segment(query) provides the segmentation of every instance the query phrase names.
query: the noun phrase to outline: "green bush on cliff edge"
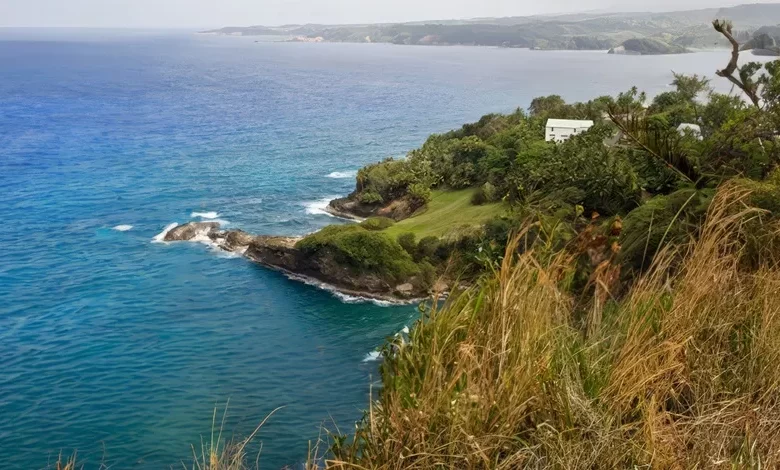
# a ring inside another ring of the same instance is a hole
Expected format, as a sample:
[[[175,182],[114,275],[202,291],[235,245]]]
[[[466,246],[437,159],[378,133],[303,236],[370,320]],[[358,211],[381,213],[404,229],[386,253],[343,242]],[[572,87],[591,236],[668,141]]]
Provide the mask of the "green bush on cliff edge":
[[[396,241],[382,232],[370,231],[359,225],[334,225],[326,227],[320,231],[305,237],[296,244],[296,248],[310,255],[329,253],[333,255],[337,261],[363,272],[373,272],[396,281],[404,280],[419,273],[420,269],[407,252]]]

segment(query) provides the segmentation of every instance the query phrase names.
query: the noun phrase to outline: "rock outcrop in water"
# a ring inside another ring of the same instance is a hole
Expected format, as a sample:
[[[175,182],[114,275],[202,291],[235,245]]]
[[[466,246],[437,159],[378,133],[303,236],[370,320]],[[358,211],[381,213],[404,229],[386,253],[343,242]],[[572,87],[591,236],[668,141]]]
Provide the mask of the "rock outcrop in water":
[[[210,233],[220,228],[220,224],[216,222],[193,222],[177,226],[167,232],[163,240],[167,242],[176,241],[190,241],[199,237],[209,236]]]
[[[241,255],[266,267],[280,271],[302,280],[323,283],[337,291],[349,295],[389,301],[401,301],[426,297],[429,291],[413,278],[400,283],[389,283],[377,273],[363,272],[341,262],[332,253],[326,252],[310,256],[295,247],[300,237],[260,236],[250,234],[241,230],[221,230],[219,222],[192,222],[174,227],[168,231],[163,239],[167,242],[182,241],[208,241],[223,250]]]

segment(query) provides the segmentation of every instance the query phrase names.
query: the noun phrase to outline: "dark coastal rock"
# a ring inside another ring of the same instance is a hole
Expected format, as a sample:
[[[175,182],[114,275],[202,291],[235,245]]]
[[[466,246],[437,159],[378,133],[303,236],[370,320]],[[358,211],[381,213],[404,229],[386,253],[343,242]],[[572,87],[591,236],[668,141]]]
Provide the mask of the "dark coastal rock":
[[[403,283],[405,284],[398,285],[395,289],[396,293],[397,293],[403,296],[407,297],[411,296],[414,292],[415,289],[413,284],[409,283]]]
[[[326,209],[330,213],[338,217],[362,220],[368,218],[377,216],[390,218],[396,221],[401,221],[411,216],[414,212],[420,208],[420,204],[415,203],[412,199],[405,197],[393,200],[385,204],[366,204],[354,199],[351,197],[335,199],[331,201]]]
[[[189,241],[201,235],[209,236],[214,231],[218,230],[221,225],[217,222],[191,222],[186,224],[180,225],[168,231],[163,240],[167,242],[176,241]]]
[[[295,244],[300,238],[263,236],[257,236],[248,246],[245,255],[254,261],[267,266],[295,273],[299,272],[302,255],[299,250],[295,249]]]
[[[329,213],[338,217],[354,219],[362,219],[374,216],[377,210],[381,208],[381,204],[366,204],[348,197],[331,200],[326,209]]]
[[[255,241],[256,236],[240,230],[231,230],[226,232],[218,234],[222,239],[220,241],[220,246],[227,251],[235,251],[247,247]]]
[[[410,217],[421,207],[421,205],[406,197],[394,200],[385,206],[379,209],[375,214],[378,216],[390,218],[396,221],[400,221]]]

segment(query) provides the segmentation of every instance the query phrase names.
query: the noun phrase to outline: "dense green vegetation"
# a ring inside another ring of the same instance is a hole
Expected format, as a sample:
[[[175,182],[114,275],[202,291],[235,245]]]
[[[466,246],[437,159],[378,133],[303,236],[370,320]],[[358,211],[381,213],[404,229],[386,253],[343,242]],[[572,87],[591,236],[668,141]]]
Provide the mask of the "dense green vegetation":
[[[491,255],[497,263],[503,245],[512,233],[525,229],[533,236],[545,238],[552,249],[572,243],[585,230],[604,233],[602,243],[615,243],[625,272],[641,271],[650,266],[653,256],[666,245],[681,242],[697,234],[716,188],[726,180],[739,177],[758,182],[767,178],[780,160],[780,145],[775,137],[779,119],[780,65],[747,63],[730,78],[742,84],[761,104],[752,106],[741,97],[713,92],[707,79],[695,76],[674,75],[674,89],[650,99],[635,89],[583,103],[568,104],[559,96],[540,97],[532,101],[528,111],[518,110],[509,115],[490,114],[455,131],[431,136],[422,147],[413,151],[404,159],[390,159],[360,169],[352,199],[378,205],[409,198],[423,207],[415,215],[384,230],[394,238],[409,231],[419,238],[433,235],[447,241],[451,250],[460,252],[464,272],[477,273]],[[544,142],[543,129],[547,118],[590,119],[597,123],[591,130],[559,144]],[[584,287],[595,265],[582,263],[581,281]],[[698,133],[677,131],[680,124],[694,124],[702,130]]]
[[[409,254],[400,246],[396,240],[383,233],[368,229],[360,225],[332,225],[304,238],[296,244],[296,248],[311,256],[325,251],[334,256],[337,261],[358,270],[376,272],[394,281],[402,281],[419,273],[420,269],[414,262]]]
[[[612,245],[622,264],[622,278],[627,279],[650,266],[654,255],[667,245],[682,242],[698,233],[716,187],[726,180],[739,177],[758,182],[766,179],[780,160],[780,144],[775,137],[780,119],[780,65],[747,63],[729,79],[743,85],[748,102],[741,97],[713,92],[707,79],[695,76],[674,75],[674,89],[650,99],[636,89],[586,102],[569,104],[556,95],[534,99],[527,112],[519,109],[509,115],[491,114],[451,132],[434,135],[403,159],[389,159],[360,169],[351,199],[370,206],[381,207],[403,199],[416,209],[412,216],[398,222],[385,218],[368,219],[359,229],[342,228],[311,236],[300,244],[309,250],[326,245],[320,239],[338,234],[328,245],[353,267],[369,270],[381,266],[381,259],[394,260],[388,272],[399,279],[413,268],[394,254],[404,252],[415,262],[415,250],[397,245],[398,237],[408,232],[418,239],[438,237],[437,256],[426,258],[442,274],[452,254],[457,254],[457,277],[473,278],[500,260],[503,246],[512,234],[525,229],[532,238],[543,238],[551,252],[576,243],[583,233],[590,233],[603,246]],[[590,119],[597,123],[589,131],[558,144],[543,141],[547,118]],[[598,264],[583,255],[576,284],[584,289]],[[345,247],[358,240],[382,249],[377,253]],[[701,135],[676,130],[685,123],[698,125]]]

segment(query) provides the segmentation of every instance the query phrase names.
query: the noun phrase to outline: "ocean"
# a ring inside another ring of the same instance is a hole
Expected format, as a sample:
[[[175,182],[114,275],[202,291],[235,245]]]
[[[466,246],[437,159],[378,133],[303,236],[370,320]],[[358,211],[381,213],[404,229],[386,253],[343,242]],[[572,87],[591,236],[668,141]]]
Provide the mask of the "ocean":
[[[554,93],[575,101],[621,92],[635,85],[652,95],[669,89],[672,71],[710,75],[729,59],[726,51],[659,57],[611,56],[601,52],[546,52],[495,48],[283,43],[269,39],[194,35],[190,31],[0,30],[0,245],[0,454],[7,469],[37,469],[76,449],[86,468],[153,469],[175,467],[210,437],[215,406],[218,426],[227,401],[226,434],[244,435],[279,406],[258,435],[263,469],[299,465],[322,428],[350,432],[366,407],[379,370],[372,351],[417,318],[415,306],[385,306],[337,296],[200,244],[166,244],[154,239],[168,224],[211,219],[258,234],[301,235],[338,221],[321,210],[330,198],[350,193],[358,167],[391,156],[400,156],[421,144],[430,133],[447,131],[486,114],[527,107],[533,97]]]

